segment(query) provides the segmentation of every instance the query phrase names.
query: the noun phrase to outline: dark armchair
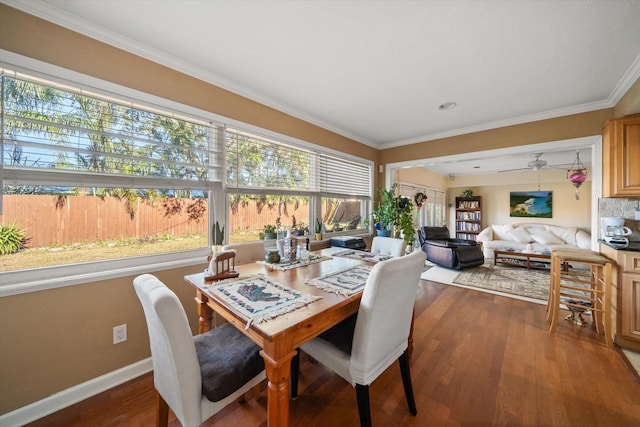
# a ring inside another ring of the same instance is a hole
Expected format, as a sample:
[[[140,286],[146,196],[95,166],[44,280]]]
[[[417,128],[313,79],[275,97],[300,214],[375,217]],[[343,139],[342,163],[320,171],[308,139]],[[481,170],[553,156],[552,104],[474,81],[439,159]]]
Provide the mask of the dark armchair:
[[[460,270],[465,268],[478,266],[484,264],[484,256],[480,245],[476,242],[472,240],[455,239],[450,237],[448,227],[421,227],[418,233],[419,240],[422,250],[427,254],[427,260],[443,267]]]

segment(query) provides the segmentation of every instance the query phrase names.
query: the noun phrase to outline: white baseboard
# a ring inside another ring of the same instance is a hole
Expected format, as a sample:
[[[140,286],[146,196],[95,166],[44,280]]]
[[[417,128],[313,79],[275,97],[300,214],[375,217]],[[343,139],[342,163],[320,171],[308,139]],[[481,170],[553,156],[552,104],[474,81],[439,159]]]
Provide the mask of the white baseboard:
[[[4,427],[19,427],[51,414],[114,387],[151,371],[152,367],[151,358],[143,360],[59,392],[46,398],[0,416],[0,425]]]

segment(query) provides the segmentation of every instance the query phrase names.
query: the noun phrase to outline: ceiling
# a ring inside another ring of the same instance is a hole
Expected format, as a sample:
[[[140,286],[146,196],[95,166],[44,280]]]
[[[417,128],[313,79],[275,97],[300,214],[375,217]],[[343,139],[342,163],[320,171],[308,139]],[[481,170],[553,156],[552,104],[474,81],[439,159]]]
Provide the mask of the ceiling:
[[[530,121],[612,107],[640,76],[640,0],[494,1],[253,1],[135,0],[119,1],[93,0],[0,0],[14,7],[199,78],[371,146],[380,149]],[[566,154],[555,160],[550,153],[542,157],[551,163],[571,163]],[[441,110],[437,107],[446,102],[458,103],[454,109]],[[534,158],[530,154],[520,163],[525,165]]]

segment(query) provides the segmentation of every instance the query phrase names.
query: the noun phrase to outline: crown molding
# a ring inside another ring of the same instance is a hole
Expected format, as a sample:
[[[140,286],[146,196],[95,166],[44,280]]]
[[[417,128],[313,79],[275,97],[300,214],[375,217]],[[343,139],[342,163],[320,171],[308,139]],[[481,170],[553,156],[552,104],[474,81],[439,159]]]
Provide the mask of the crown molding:
[[[606,100],[574,106],[561,108],[533,114],[527,115],[496,121],[484,123],[477,125],[431,134],[380,145],[380,149],[385,149],[445,138],[494,129],[515,125],[582,113],[613,107],[610,101]]]
[[[32,0],[28,2],[21,2],[17,0],[0,0],[0,3],[4,3],[21,11],[37,17],[91,38],[167,67],[211,84],[253,101],[275,109],[286,114],[373,148],[379,149],[379,144],[326,122],[306,112],[279,101],[267,95],[238,84],[214,73],[196,66],[186,61],[180,60],[158,49],[154,49],[106,29],[77,16],[60,10],[53,5],[39,0]]]
[[[640,56],[638,56],[632,65],[620,80],[606,100],[558,109],[439,132],[386,143],[377,143],[361,136],[335,126],[293,106],[283,103],[267,95],[238,84],[210,71],[197,67],[186,61],[179,60],[160,50],[154,49],[89,22],[81,18],[63,11],[53,5],[42,0],[33,0],[26,2],[15,0],[0,0],[0,2],[22,11],[141,57],[201,80],[309,123],[376,149],[380,150],[456,136],[498,128],[614,107],[629,89],[640,77]]]

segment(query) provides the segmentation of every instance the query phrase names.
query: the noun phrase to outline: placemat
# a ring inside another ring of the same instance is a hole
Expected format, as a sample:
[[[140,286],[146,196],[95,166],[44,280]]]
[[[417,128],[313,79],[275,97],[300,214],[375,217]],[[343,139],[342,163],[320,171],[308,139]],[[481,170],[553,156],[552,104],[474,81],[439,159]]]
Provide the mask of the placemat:
[[[281,271],[285,271],[291,269],[304,266],[315,263],[320,262],[331,259],[331,257],[327,256],[311,255],[308,260],[298,260],[291,262],[283,262],[275,264],[266,262],[261,260],[256,262],[263,264],[268,267],[277,270]]]
[[[347,250],[332,254],[333,256],[350,258],[371,263],[375,263],[388,260],[392,258],[391,256],[387,255],[373,254],[369,252],[362,251],[356,250]]]
[[[323,297],[303,294],[271,280],[264,275],[260,274],[241,278],[218,282],[208,287],[209,291],[225,301],[248,319],[245,329],[247,329],[254,323],[258,324],[307,305]]]
[[[328,292],[336,293],[348,296],[352,295],[363,289],[371,270],[374,267],[367,265],[359,265],[345,270],[316,278],[307,280],[305,283],[319,288]]]

